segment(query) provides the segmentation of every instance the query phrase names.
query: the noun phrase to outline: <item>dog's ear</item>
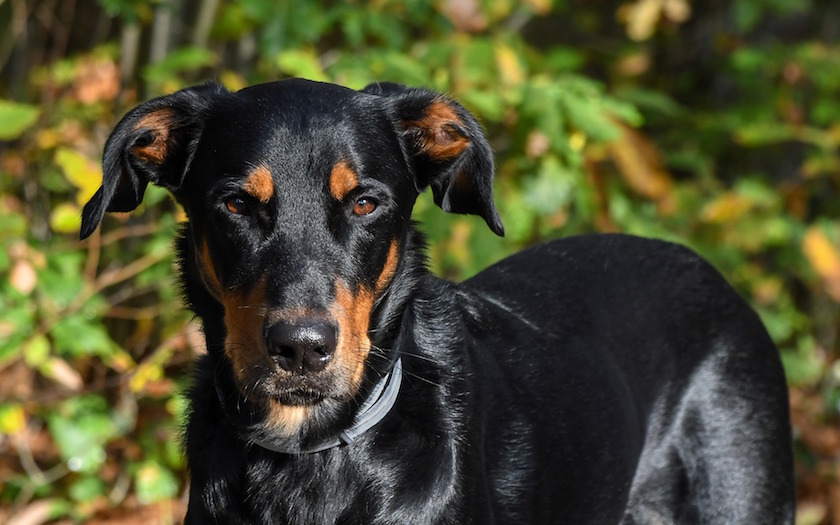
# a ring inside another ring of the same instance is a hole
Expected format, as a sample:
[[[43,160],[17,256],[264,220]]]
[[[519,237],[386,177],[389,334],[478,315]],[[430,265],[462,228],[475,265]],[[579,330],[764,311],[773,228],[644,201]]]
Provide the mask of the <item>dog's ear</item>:
[[[385,97],[393,109],[392,114],[413,167],[419,188],[431,187],[436,204],[448,212],[480,215],[495,234],[504,235],[504,229],[493,200],[493,185],[494,165],[492,152],[482,128],[473,115],[456,102],[440,94],[426,89],[410,88],[394,83],[374,83],[364,88],[362,92]]]
[[[80,237],[84,239],[96,229],[106,212],[125,212],[133,210],[141,203],[147,185],[151,182],[175,193],[181,185],[190,162],[208,110],[213,98],[227,92],[222,87],[214,84],[206,84],[189,88],[151,100],[138,106],[125,115],[108,138],[103,155],[103,178],[102,185],[83,209]]]

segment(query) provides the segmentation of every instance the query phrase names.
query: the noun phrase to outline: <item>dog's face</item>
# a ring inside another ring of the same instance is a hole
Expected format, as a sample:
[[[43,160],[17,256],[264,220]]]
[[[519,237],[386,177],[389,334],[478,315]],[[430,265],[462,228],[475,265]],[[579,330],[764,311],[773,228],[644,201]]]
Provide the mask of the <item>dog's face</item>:
[[[372,347],[372,313],[399,275],[414,200],[424,187],[431,184],[437,203],[447,211],[479,214],[499,235],[503,232],[492,201],[492,157],[479,125],[461,106],[435,93],[389,84],[373,85],[360,92],[328,84],[291,79],[230,93],[211,85],[187,89],[138,106],[121,121],[105,145],[103,186],[84,210],[82,236],[90,235],[106,211],[128,211],[138,206],[148,181],[168,188],[184,208],[189,219],[184,271],[196,274],[209,299],[221,306],[224,340],[223,349],[239,397],[264,408],[263,430],[282,436],[293,436],[322,405],[347,403],[360,391]]]

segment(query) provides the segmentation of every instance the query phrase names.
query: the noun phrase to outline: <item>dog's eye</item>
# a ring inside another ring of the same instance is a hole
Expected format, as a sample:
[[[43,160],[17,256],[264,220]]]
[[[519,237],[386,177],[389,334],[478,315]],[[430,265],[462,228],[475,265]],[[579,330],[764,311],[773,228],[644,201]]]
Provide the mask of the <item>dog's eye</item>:
[[[241,197],[236,196],[228,198],[223,202],[230,213],[238,215],[243,215],[248,214],[250,210],[247,202]]]
[[[360,216],[368,215],[374,211],[377,207],[377,203],[373,199],[366,197],[361,198],[357,199],[354,205],[353,212],[355,215]]]

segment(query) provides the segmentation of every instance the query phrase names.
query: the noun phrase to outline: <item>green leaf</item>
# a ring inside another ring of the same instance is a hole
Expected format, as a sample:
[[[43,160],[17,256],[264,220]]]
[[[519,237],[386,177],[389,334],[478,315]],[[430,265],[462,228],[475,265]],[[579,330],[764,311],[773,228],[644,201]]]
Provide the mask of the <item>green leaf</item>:
[[[109,414],[106,401],[100,396],[89,395],[71,399],[66,402],[56,411],[47,416],[48,427],[62,457],[72,471],[91,473],[96,471],[106,460],[105,444],[118,435],[118,427],[113,422]]]
[[[91,502],[101,496],[105,495],[107,491],[107,487],[102,480],[95,476],[85,476],[75,482],[70,486],[69,491],[70,497],[79,502]]]
[[[142,503],[146,504],[161,500],[176,497],[179,487],[178,479],[171,471],[155,461],[150,460],[143,463],[138,470],[135,476],[135,481],[138,500]]]
[[[53,328],[52,333],[55,343],[55,350],[60,355],[74,357],[86,355],[93,355],[106,356],[112,353],[116,346],[103,326],[94,321],[90,321],[78,314],[61,319]]]
[[[277,66],[285,73],[292,76],[307,78],[318,81],[328,81],[329,79],[324,70],[317,56],[314,51],[294,50],[290,50],[281,53],[277,58]]]
[[[0,140],[13,140],[19,137],[36,122],[40,114],[40,110],[37,106],[5,100],[0,100]]]
[[[206,67],[212,66],[216,61],[217,57],[213,52],[207,49],[199,47],[185,47],[170,54],[163,60],[155,64],[148,66],[144,71],[144,75],[149,82],[154,83],[163,83],[173,79],[183,72],[194,71]]]

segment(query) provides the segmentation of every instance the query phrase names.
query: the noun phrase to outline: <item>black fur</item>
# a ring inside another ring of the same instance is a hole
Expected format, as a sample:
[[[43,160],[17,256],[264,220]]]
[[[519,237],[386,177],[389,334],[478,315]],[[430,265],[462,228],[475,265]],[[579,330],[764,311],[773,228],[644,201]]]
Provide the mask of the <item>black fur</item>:
[[[756,315],[711,267],[687,249],[668,243],[620,235],[578,236],[530,248],[459,284],[443,281],[425,271],[423,241],[409,218],[417,194],[429,185],[443,210],[480,215],[496,233],[504,232],[492,199],[493,158],[480,126],[464,108],[434,92],[376,83],[361,91],[291,79],[231,93],[210,84],[141,104],[123,119],[105,146],[103,186],[84,210],[82,236],[90,235],[106,212],[136,208],[149,181],[169,189],[190,217],[178,241],[182,279],[189,306],[203,321],[209,353],[197,362],[185,445],[192,477],[187,523],[382,524],[390,523],[753,524],[792,523],[794,510],[791,439],[786,385],[778,354]],[[406,374],[396,404],[387,417],[353,443],[310,454],[305,449],[347,427],[374,384],[387,374],[399,356]],[[277,322],[305,328],[314,322],[339,335],[334,347],[318,338],[322,361],[287,370],[281,366],[289,350],[273,341],[271,329]],[[301,453],[273,453],[264,444]]]

